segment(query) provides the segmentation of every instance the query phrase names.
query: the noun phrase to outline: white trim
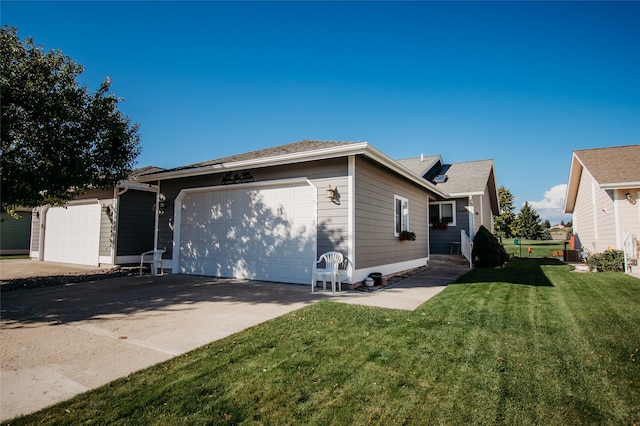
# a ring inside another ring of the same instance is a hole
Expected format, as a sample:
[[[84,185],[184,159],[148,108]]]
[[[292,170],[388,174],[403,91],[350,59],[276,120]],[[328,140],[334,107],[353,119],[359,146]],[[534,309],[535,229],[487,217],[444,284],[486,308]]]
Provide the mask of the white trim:
[[[262,158],[225,163],[220,163],[198,167],[188,167],[176,170],[155,173],[137,177],[138,182],[143,182],[191,176],[198,176],[215,173],[222,173],[237,170],[293,164],[302,162],[315,161],[355,155],[362,155],[377,162],[385,167],[422,187],[443,198],[450,197],[447,193],[439,189],[435,185],[412,172],[366,142],[359,142],[339,146]]]
[[[127,190],[131,189],[136,190],[150,192],[156,192],[157,188],[153,185],[144,183],[140,183],[127,181],[123,181],[118,184],[115,189],[120,188]]]
[[[393,224],[394,236],[398,237],[402,231],[409,231],[410,229],[409,204],[409,200],[405,197],[394,194],[394,207]],[[397,201],[401,201],[400,224],[400,231],[398,231],[396,227],[397,223],[396,222],[396,218],[398,214],[397,210]],[[402,209],[405,204],[407,209],[406,216],[406,221],[403,221],[403,214]],[[405,225],[403,228],[403,224]]]
[[[113,265],[112,259],[111,256],[99,256],[98,262],[99,260],[99,265]]]
[[[354,283],[362,281],[368,277],[370,273],[377,272],[383,275],[387,275],[411,269],[417,268],[422,266],[426,266],[429,260],[429,257],[423,257],[423,258],[383,265],[355,270],[353,272],[353,281]]]
[[[622,231],[620,225],[620,214],[619,205],[622,199],[618,198],[618,191],[614,189],[613,194],[613,201],[614,219],[614,223],[615,243],[616,249],[624,249],[622,241],[622,237],[621,233]]]
[[[452,217],[453,221],[448,224],[451,226],[456,226],[457,224],[457,215],[456,211],[457,207],[457,201],[455,200],[447,200],[445,201],[435,201],[431,203],[430,203],[429,207],[432,205],[438,205],[439,207],[439,219],[443,218],[442,217],[442,213],[440,207],[441,205],[446,204],[452,204]],[[432,227],[431,219],[429,216],[429,227]],[[474,214],[472,213],[474,212],[470,211],[470,214]],[[468,209],[470,210],[474,210],[472,209]]]
[[[355,241],[356,237],[355,232],[355,180],[356,166],[355,155],[348,156],[348,225],[347,248],[347,258],[353,267],[347,269],[347,281],[354,282],[353,279],[356,251],[356,246]],[[317,252],[316,254],[316,260],[317,258]]]
[[[315,221],[317,227],[317,188],[308,178],[293,178],[289,179],[285,179],[246,183],[226,185],[220,185],[204,187],[185,188],[180,191],[174,202],[174,218],[173,241],[173,251],[171,263],[172,273],[176,274],[180,273],[180,234],[181,222],[182,200],[189,194],[204,192],[218,192],[236,190],[288,186],[298,184],[305,184],[313,188],[316,192]],[[317,228],[316,230],[316,237],[315,258],[317,258]]]

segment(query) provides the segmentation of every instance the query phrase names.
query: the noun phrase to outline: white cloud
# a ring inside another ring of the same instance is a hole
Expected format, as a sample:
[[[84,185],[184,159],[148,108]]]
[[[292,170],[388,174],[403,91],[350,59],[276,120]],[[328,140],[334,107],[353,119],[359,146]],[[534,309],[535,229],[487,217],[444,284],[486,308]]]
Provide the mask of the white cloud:
[[[547,219],[553,224],[560,223],[560,221],[567,222],[571,220],[571,215],[563,212],[564,208],[565,199],[567,184],[559,184],[544,192],[544,198],[540,201],[530,201],[529,204],[540,216],[543,220]]]

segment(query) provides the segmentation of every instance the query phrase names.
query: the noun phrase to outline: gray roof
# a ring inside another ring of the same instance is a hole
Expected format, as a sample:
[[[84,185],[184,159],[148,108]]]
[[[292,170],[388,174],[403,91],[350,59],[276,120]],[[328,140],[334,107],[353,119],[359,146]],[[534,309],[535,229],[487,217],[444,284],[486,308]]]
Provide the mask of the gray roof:
[[[278,157],[289,154],[293,154],[313,151],[341,146],[356,144],[362,142],[341,142],[329,141],[304,140],[269,148],[249,152],[206,161],[164,170],[168,172],[180,170],[192,169],[210,166],[214,165],[259,159]]]
[[[424,156],[413,158],[409,158],[396,160],[397,162],[418,176],[422,177],[438,163],[442,161],[440,155],[435,155],[433,156]]]
[[[479,193],[483,193],[492,176],[494,163],[493,160],[480,160],[448,164],[439,163],[447,177],[446,182],[435,184],[438,188],[452,195]],[[420,157],[407,159],[397,160],[403,166],[419,176],[424,177],[433,167],[438,165],[439,156],[429,156],[422,159]]]
[[[154,166],[146,166],[134,169],[129,173],[128,180],[130,180],[143,175],[154,173],[161,171],[165,170],[164,169]]]

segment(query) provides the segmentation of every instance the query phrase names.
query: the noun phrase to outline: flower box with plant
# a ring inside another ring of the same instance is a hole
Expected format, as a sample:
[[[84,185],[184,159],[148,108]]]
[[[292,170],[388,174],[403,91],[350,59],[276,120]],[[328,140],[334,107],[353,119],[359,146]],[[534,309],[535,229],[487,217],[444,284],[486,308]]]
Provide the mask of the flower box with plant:
[[[399,239],[402,241],[413,241],[416,239],[416,235],[414,232],[410,231],[402,231],[399,236]]]
[[[439,222],[437,223],[433,223],[432,225],[433,229],[438,230],[444,230],[448,229],[448,223],[446,222]]]

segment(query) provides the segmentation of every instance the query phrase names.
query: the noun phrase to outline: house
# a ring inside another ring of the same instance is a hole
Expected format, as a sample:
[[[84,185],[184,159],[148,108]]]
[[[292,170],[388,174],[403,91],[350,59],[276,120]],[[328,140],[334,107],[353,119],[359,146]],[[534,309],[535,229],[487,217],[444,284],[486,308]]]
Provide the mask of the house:
[[[398,160],[399,163],[417,175],[433,183],[438,188],[447,193],[447,199],[440,201],[431,202],[429,207],[430,249],[432,254],[449,254],[458,249],[456,245],[460,242],[460,232],[464,231],[472,240],[481,225],[492,233],[494,229],[494,216],[499,215],[499,204],[493,160],[484,160],[446,164],[440,155],[427,157],[423,156]]]
[[[31,226],[31,209],[23,208],[17,208],[14,217],[6,213],[1,213],[0,224],[0,255],[28,255],[29,253]]]
[[[138,183],[133,180],[138,175],[160,170],[152,166],[134,170],[129,178],[112,188],[91,190],[60,207],[44,206],[33,209],[31,225],[31,238],[30,257],[36,260],[102,266],[121,264],[140,263],[140,254],[154,248],[154,225],[157,190],[153,185]]]
[[[640,169],[640,144],[614,147],[578,150],[573,151],[565,202],[564,211],[572,214],[572,220],[575,249],[579,250],[584,257],[610,249],[625,250],[628,260],[638,259],[638,240],[640,236]]]
[[[229,277],[309,284],[313,264],[320,254],[333,250],[342,252],[347,258],[344,274],[345,282],[360,282],[373,272],[388,274],[425,265],[429,259],[429,213],[431,204],[446,201],[450,195],[437,185],[396,162],[366,142],[336,142],[303,140],[299,142],[138,176],[136,181],[155,185],[168,206],[158,220],[157,248],[166,250],[164,256],[174,273]],[[416,233],[416,241],[401,241],[399,235],[404,229]]]

